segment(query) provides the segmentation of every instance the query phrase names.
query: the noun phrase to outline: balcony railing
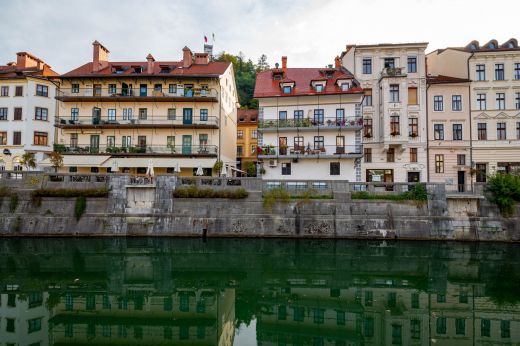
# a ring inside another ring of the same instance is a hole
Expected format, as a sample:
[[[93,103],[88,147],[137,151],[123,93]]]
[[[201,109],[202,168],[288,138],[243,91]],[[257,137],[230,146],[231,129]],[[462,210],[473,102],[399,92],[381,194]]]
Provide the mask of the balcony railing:
[[[384,68],[381,73],[381,77],[402,77],[406,76],[405,70],[402,68]]]
[[[285,156],[290,157],[302,157],[309,156],[307,157],[326,156],[342,156],[349,157],[347,156],[356,157],[362,155],[362,145],[337,146],[335,145],[314,146],[310,145],[304,146],[268,146],[257,147],[257,153],[259,158],[264,158]]]
[[[217,128],[218,126],[218,117],[212,116],[201,117],[199,116],[186,117],[180,116],[156,115],[148,115],[145,117],[137,115],[124,119],[120,115],[114,118],[86,116],[74,117],[56,117],[55,124],[59,127],[98,127],[124,127],[126,126],[131,127],[140,126],[144,127],[151,126],[168,127],[172,126],[193,127],[205,127],[205,126]]]
[[[361,129],[363,125],[363,117],[346,117],[342,118],[330,117],[313,117],[315,118],[295,119],[288,119],[284,120],[276,119],[268,119],[259,121],[259,128],[311,128],[315,127],[324,128],[346,128]]]
[[[74,145],[76,146],[56,144],[54,150],[63,154],[78,155],[90,154],[97,155],[101,154],[119,156],[132,155],[170,155],[181,156],[185,155],[189,156],[193,155],[210,156],[216,155],[218,150],[217,146],[213,145],[195,145],[173,146],[128,146],[124,147],[101,145],[97,146],[85,145]]]
[[[116,88],[104,88],[100,87],[82,88],[72,89],[74,88],[63,88],[57,91],[56,98],[61,100],[65,100],[69,98],[79,98],[83,99],[88,98],[112,98],[116,99],[127,98],[183,98],[189,99],[198,98],[211,98],[216,99],[218,95],[217,91],[213,89],[189,88],[179,88],[170,91],[168,88],[159,89],[153,88],[138,88],[140,87],[131,88],[127,87],[123,88],[119,86]]]

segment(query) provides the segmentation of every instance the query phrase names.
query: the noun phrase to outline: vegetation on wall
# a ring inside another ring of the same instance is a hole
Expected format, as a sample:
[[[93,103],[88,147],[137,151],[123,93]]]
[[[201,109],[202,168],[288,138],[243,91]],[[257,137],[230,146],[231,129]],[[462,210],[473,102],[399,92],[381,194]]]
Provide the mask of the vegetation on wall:
[[[488,177],[488,182],[486,188],[488,200],[497,205],[503,216],[509,216],[514,212],[515,203],[520,202],[520,176],[514,176],[510,174],[496,174]]]
[[[77,196],[76,199],[74,211],[74,214],[77,221],[79,221],[86,209],[86,206],[87,202],[85,197],[83,196]]]
[[[10,198],[9,209],[10,213],[14,213],[16,210],[18,205],[19,199],[17,194],[16,193],[12,193],[10,196]]]
[[[78,189],[71,189],[65,188],[55,189],[43,188],[35,190],[31,193],[31,198],[33,206],[38,207],[41,205],[41,198],[44,197],[102,197],[107,197],[110,190],[104,187],[102,188]]]
[[[248,194],[246,190],[242,188],[236,189],[222,189],[200,188],[196,186],[190,186],[188,187],[179,187],[175,189],[173,193],[173,197],[178,198],[221,198],[238,199],[242,199],[247,198]]]
[[[409,186],[409,190],[406,192],[398,194],[372,194],[366,191],[362,191],[354,192],[350,195],[352,199],[377,200],[382,200],[405,201],[409,200],[416,201],[426,201],[428,196],[427,190],[425,185],[419,183],[412,186]]]

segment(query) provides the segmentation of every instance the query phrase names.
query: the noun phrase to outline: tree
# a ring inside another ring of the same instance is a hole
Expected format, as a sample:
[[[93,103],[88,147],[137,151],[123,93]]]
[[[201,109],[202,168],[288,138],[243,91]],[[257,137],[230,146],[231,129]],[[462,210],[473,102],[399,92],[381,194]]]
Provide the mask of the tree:
[[[36,162],[34,153],[27,152],[23,154],[20,160],[20,164],[24,166],[27,169],[25,170],[29,170],[29,168],[36,168]]]
[[[257,73],[260,72],[270,69],[270,67],[267,61],[267,56],[264,54],[262,54],[259,59],[256,67],[256,71]]]
[[[51,165],[55,170],[56,173],[59,171],[57,170],[63,166],[63,155],[59,152],[54,151],[49,154]]]
[[[246,167],[247,176],[250,177],[256,177],[257,173],[256,172],[256,164],[253,162],[248,162],[247,166]]]

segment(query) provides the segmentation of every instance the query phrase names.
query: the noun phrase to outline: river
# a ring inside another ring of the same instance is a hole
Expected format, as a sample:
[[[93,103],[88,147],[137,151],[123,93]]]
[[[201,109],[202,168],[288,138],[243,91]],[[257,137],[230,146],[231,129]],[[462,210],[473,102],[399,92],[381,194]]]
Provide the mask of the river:
[[[255,239],[207,239],[135,238],[5,238],[0,241],[0,345],[40,346],[51,345],[398,345],[516,345],[520,342],[520,247],[515,244]]]

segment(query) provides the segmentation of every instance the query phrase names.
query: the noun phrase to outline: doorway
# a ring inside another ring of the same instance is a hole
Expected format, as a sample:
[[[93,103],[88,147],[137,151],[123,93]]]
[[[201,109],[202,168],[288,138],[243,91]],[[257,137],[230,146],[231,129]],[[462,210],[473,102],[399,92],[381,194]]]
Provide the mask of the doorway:
[[[190,135],[183,135],[182,138],[182,154],[185,155],[190,155],[192,152],[192,136]]]
[[[458,171],[457,174],[458,188],[458,192],[465,192],[465,179],[466,181],[465,175],[465,171]]]
[[[413,183],[418,183],[420,180],[420,172],[408,172],[407,175],[407,181]]]
[[[190,108],[184,108],[183,111],[183,124],[187,125],[191,125],[193,120],[193,110]]]

